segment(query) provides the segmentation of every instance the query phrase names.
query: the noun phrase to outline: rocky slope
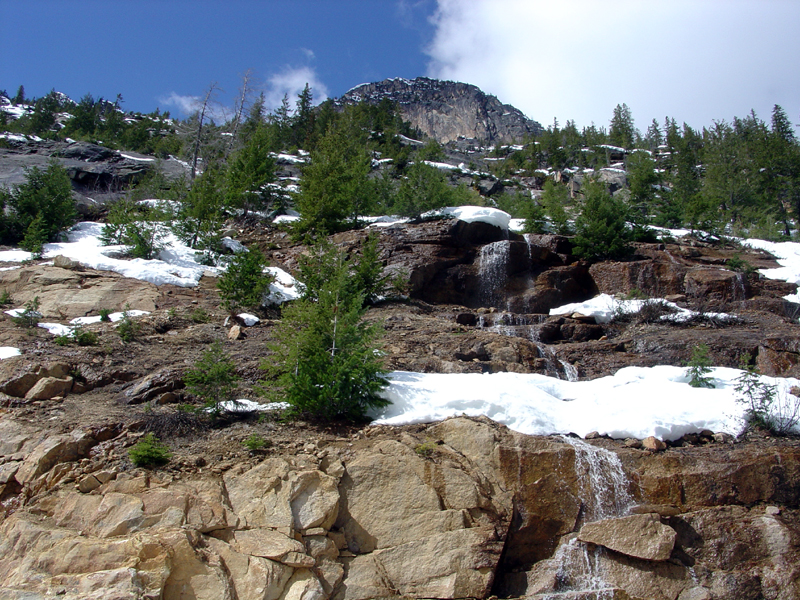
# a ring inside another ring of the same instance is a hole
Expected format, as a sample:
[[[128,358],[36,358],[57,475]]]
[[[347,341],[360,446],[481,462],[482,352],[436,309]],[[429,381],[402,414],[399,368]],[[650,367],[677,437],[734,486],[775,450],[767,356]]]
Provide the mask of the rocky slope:
[[[0,320],[0,344],[22,348],[23,355],[0,361],[0,553],[0,598],[278,598],[474,597],[718,599],[729,598],[794,598],[800,594],[799,448],[796,439],[776,439],[757,433],[738,439],[712,432],[686,436],[668,447],[656,440],[621,440],[523,436],[487,420],[463,418],[403,428],[324,425],[230,417],[213,426],[175,410],[174,404],[188,400],[181,377],[211,341],[222,338],[243,379],[242,396],[252,398],[277,314],[264,314],[260,325],[242,330],[226,323],[213,278],[205,276],[196,289],[154,285],[88,269],[34,264],[0,273],[0,284],[20,305],[38,295],[45,320],[62,320],[124,306],[151,311],[134,341],[123,344],[111,323],[89,325],[101,341],[96,347],[60,346],[42,329],[26,330]],[[367,318],[383,326],[389,368],[433,372],[536,372],[554,375],[596,377],[628,365],[682,364],[697,340],[710,344],[714,364],[736,367],[742,351],[753,352],[764,373],[800,375],[795,306],[780,299],[795,287],[732,272],[722,266],[736,253],[758,268],[776,265],[769,255],[686,239],[679,243],[639,245],[632,261],[589,265],[574,261],[567,238],[508,235],[493,226],[449,220],[382,228],[380,246],[387,269],[408,272],[411,300],[372,307]],[[672,326],[639,317],[602,326],[577,315],[547,317],[549,307],[605,293],[635,289],[699,309],[732,311],[741,319],[726,326],[710,320]],[[292,270],[304,248],[277,229],[253,221],[236,224],[240,241],[263,248],[273,264]],[[151,471],[134,468],[126,452],[148,430],[168,440],[174,455],[167,467]],[[365,232],[345,232],[332,239],[344,248],[357,249]],[[252,453],[241,444],[254,433],[265,437],[268,447]]]
[[[412,80],[400,78],[388,79],[379,82],[363,84],[350,90],[335,102],[341,105],[363,102],[376,104],[386,98],[399,106],[403,118],[420,131],[442,143],[454,141],[460,137],[477,139],[488,144],[510,142],[534,135],[542,129],[540,124],[525,117],[522,112],[510,105],[503,104],[495,97],[484,93],[475,85],[420,77]]]

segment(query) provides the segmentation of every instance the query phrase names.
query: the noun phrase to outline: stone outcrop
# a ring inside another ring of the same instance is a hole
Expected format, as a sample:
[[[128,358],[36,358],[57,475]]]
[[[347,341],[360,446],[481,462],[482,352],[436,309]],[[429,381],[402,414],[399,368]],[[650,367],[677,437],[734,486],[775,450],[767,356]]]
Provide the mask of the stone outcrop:
[[[6,139],[5,147],[0,148],[0,187],[8,188],[24,183],[26,179],[25,171],[34,167],[45,170],[51,160],[56,160],[67,172],[72,182],[79,212],[89,215],[95,214],[102,201],[119,197],[130,184],[138,181],[152,170],[156,164],[166,177],[176,179],[186,174],[185,165],[171,158],[157,162],[155,158],[131,152],[121,153],[102,146],[85,142],[64,142],[48,140],[36,141],[19,141]]]
[[[793,598],[800,590],[796,480],[800,465],[800,450],[790,445],[764,449],[711,445],[690,453],[651,453],[605,442],[619,456],[634,484],[629,487],[645,513],[584,523],[602,489],[591,489],[577,465],[577,441],[517,434],[486,419],[455,418],[427,427],[397,432],[388,427],[367,428],[357,444],[335,444],[310,454],[268,456],[254,462],[228,465],[227,470],[181,476],[115,467],[85,457],[124,450],[137,436],[115,427],[41,438],[33,427],[8,419],[0,420],[0,475],[6,502],[15,497],[16,508],[0,521],[0,596],[14,598],[62,597],[68,600],[103,598],[236,598],[240,600],[305,598],[357,600],[380,597],[484,598],[496,594],[573,598]],[[594,587],[580,588],[593,577]]]
[[[540,124],[527,118],[522,112],[512,106],[500,102],[496,97],[486,94],[474,85],[421,77],[411,80],[396,78],[361,85],[350,90],[335,102],[339,105],[353,104],[363,102],[377,104],[385,98],[397,104],[404,120],[409,121],[413,127],[442,143],[453,141],[461,137],[478,139],[488,144],[518,141],[541,132],[543,128]]]

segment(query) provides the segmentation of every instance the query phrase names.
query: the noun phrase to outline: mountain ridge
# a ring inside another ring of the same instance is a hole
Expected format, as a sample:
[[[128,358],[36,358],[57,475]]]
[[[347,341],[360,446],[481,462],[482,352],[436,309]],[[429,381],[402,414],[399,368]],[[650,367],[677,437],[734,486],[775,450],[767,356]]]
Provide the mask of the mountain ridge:
[[[477,139],[487,143],[506,143],[520,140],[527,136],[535,135],[543,130],[541,124],[527,117],[516,107],[506,104],[472,84],[421,77],[412,80],[401,78],[389,78],[381,81],[361,84],[349,90],[334,102],[338,106],[363,102],[377,104],[385,98],[397,103],[403,117],[423,133],[442,143],[453,141],[461,137]]]

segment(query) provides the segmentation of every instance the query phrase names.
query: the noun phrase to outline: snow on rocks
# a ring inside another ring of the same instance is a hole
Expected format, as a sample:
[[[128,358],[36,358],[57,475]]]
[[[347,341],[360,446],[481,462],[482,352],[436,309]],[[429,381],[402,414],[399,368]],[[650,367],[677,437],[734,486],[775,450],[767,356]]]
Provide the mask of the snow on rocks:
[[[241,313],[237,315],[237,316],[240,321],[247,327],[251,327],[257,324],[261,320],[257,316],[247,313]]]
[[[497,226],[504,230],[508,230],[511,219],[509,214],[499,209],[488,207],[466,206],[458,207],[447,207],[433,211],[429,214],[435,214],[448,215],[467,223],[482,222]]]
[[[563,305],[550,310],[550,315],[567,315],[577,313],[587,317],[593,317],[598,324],[610,323],[617,315],[638,313],[647,303],[655,302],[673,310],[673,312],[662,316],[661,320],[668,321],[685,322],[701,314],[679,306],[664,299],[645,299],[621,300],[607,294],[600,294],[592,299],[582,302]],[[701,313],[707,317],[724,320],[735,319],[733,315],[725,313]]]
[[[19,349],[14,347],[2,346],[0,349],[0,360],[8,358],[15,356],[22,355]]]
[[[711,372],[716,389],[694,388],[689,386],[685,368],[666,366],[651,367],[626,367],[609,376],[589,381],[571,382],[536,374],[498,373],[486,374],[438,374],[395,372],[388,375],[390,385],[381,395],[392,402],[388,407],[372,413],[376,424],[399,425],[430,422],[461,415],[486,416],[521,433],[539,435],[575,433],[584,436],[593,431],[616,438],[645,438],[652,436],[665,440],[675,440],[686,434],[706,430],[736,434],[742,428],[744,408],[736,399],[734,387],[741,370],[718,367]],[[766,383],[776,385],[778,397],[787,397],[792,386],[800,384],[798,379],[761,377]]]

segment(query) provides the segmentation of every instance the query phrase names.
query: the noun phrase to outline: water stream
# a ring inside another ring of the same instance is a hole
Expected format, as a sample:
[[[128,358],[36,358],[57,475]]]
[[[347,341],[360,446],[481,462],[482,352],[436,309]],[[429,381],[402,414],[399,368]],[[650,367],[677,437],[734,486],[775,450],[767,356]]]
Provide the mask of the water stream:
[[[622,516],[628,513],[634,502],[629,490],[629,483],[617,455],[607,450],[595,447],[579,439],[563,436],[563,440],[572,446],[575,452],[575,466],[582,507],[581,524]],[[566,592],[581,592],[596,600],[612,599],[615,593],[604,580],[602,570],[603,547],[597,546],[590,548],[573,537],[561,545],[553,558],[557,568],[555,578],[555,593],[544,597],[556,599]]]
[[[507,308],[508,302],[505,296],[505,290],[508,280],[508,262],[510,254],[511,242],[507,240],[503,240],[496,242],[490,243],[481,247],[479,258],[480,298],[483,305],[489,307]]]

